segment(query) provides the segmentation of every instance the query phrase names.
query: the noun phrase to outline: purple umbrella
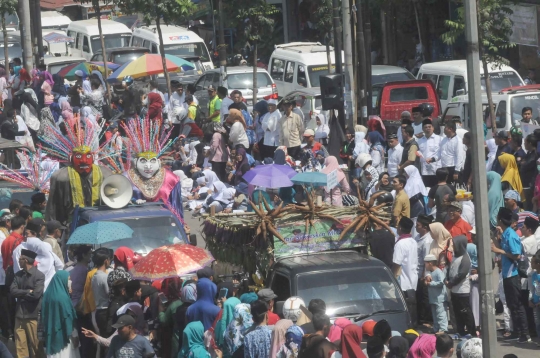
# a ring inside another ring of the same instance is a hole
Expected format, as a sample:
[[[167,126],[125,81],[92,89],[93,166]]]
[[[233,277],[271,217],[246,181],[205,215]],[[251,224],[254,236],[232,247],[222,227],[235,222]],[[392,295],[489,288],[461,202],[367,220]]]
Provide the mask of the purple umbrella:
[[[294,186],[294,183],[289,179],[296,175],[296,172],[287,165],[269,164],[271,165],[261,165],[254,168],[245,173],[243,176],[247,183],[258,186],[269,188],[277,188]]]

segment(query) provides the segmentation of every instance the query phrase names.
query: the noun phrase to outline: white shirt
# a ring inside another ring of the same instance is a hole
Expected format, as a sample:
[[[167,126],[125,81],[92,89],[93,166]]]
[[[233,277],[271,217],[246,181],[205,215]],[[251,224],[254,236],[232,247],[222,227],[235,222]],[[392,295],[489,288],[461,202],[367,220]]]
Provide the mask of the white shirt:
[[[20,258],[22,249],[27,249],[37,253],[36,261],[38,270],[42,272],[45,276],[45,282],[44,284],[45,290],[55,274],[57,270],[63,270],[64,264],[53,251],[52,246],[35,237],[28,237],[26,242],[22,243],[15,248],[13,252],[13,269],[15,274],[22,269],[19,266],[19,258]]]
[[[175,110],[175,108],[182,107],[184,107],[185,101],[185,93],[184,93],[180,96],[177,92],[173,92],[171,98],[170,96],[169,105],[170,111],[168,112],[172,114],[171,117],[173,118],[170,118],[173,124],[177,124],[181,123],[177,116],[175,114],[174,116]]]
[[[414,130],[414,135],[416,138],[416,135],[422,133],[422,136],[424,136],[423,131],[423,124],[421,121],[419,124],[415,124],[413,121],[412,126]],[[418,136],[416,139],[418,140]]]
[[[419,150],[422,154],[424,159],[434,158],[439,149],[440,143],[442,139],[439,135],[432,134],[429,138],[424,135],[423,137],[417,140]],[[422,171],[421,175],[436,175],[436,170],[441,167],[440,161],[438,161],[428,164],[423,160],[421,158]]]
[[[220,120],[223,125],[225,118],[225,116],[229,114],[229,106],[235,102],[229,97],[226,97],[222,99],[222,100],[220,112]]]
[[[325,124],[321,124],[319,127],[318,125],[315,131],[315,140],[318,142],[322,143],[322,139],[327,138],[330,132],[329,126]]]
[[[263,144],[269,146],[279,146],[279,132],[278,121],[280,120],[281,116],[280,112],[277,110],[271,113],[269,112],[263,117],[261,125],[264,131],[265,131]]]
[[[416,241],[411,237],[408,238],[398,239],[394,248],[393,259],[393,263],[401,266],[401,274],[399,278],[400,285],[403,291],[411,290],[416,290],[418,279],[418,247]]]
[[[418,259],[418,276],[424,271],[424,263],[425,265],[424,259],[427,254],[429,254],[431,244],[432,244],[433,240],[431,236],[430,232],[429,232],[423,236],[417,235],[415,239],[417,243]]]
[[[229,137],[230,141],[232,142],[234,147],[239,144],[243,144],[244,148],[249,148],[249,141],[244,128],[241,122],[235,122],[231,127]]]
[[[468,131],[467,130],[460,127],[456,129],[456,133],[458,137],[459,135],[459,137],[462,141],[464,136]]]
[[[470,201],[463,201],[462,204],[463,208],[461,216],[461,218],[467,222],[471,227],[475,227],[475,219],[474,204],[473,202],[469,200]]]
[[[458,135],[451,138],[445,137],[441,140],[438,153],[434,157],[436,161],[441,161],[441,167],[444,168],[451,167],[455,167],[455,172],[460,172],[464,165],[465,157],[465,153],[462,142]]]
[[[538,250],[538,245],[534,234],[528,237],[522,237],[521,242],[523,246],[524,251],[529,260],[529,266],[527,270],[527,273],[529,277],[532,270],[531,266],[532,258]],[[521,278],[522,286],[522,290],[528,289],[528,278]]]
[[[389,176],[392,178],[398,175],[398,170],[397,168],[400,163],[402,158],[403,148],[401,144],[397,144],[394,148],[390,148],[388,151],[388,163],[387,167]]]
[[[297,114],[301,118],[304,123],[305,128],[307,125],[306,121],[305,123],[305,118],[304,114],[301,109],[301,108],[296,106],[296,107],[293,108],[292,112]],[[309,122],[309,119],[308,120]]]
[[[381,157],[381,155],[380,151],[374,148],[370,150],[370,154],[372,159],[372,166],[376,169],[379,174],[384,172],[384,167],[385,163],[384,162],[384,158]]]

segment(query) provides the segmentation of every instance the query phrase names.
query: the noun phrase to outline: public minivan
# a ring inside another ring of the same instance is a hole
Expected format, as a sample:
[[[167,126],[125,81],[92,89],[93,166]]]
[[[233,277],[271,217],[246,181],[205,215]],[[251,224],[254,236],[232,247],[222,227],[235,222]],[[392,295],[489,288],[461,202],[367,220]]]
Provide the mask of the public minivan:
[[[467,69],[466,60],[454,60],[452,61],[445,61],[423,64],[419,70],[417,77],[419,79],[428,79],[433,81],[438,92],[442,108],[445,109],[451,99],[459,95],[467,94]],[[496,93],[505,88],[525,85],[519,74],[511,67],[504,65],[500,66],[490,63],[488,66],[491,82],[492,93]],[[485,79],[482,64],[480,68],[482,85],[482,91],[485,91]]]
[[[56,11],[41,11],[41,26],[42,30],[66,30],[70,23],[72,22],[70,18]]]
[[[182,27],[170,25],[162,25],[161,28],[165,53],[170,55],[174,55],[180,57],[199,57],[206,70],[214,68],[209,52],[202,38],[195,33]],[[152,54],[159,54],[159,38],[155,24],[150,26],[143,26],[134,30],[130,41],[130,46],[137,47],[144,47],[149,49]]]
[[[94,53],[101,49],[101,40],[99,34],[97,19],[89,19],[87,20],[73,21],[68,25],[67,32],[67,36],[74,38],[74,42],[71,43],[71,54],[74,56],[80,56],[84,57],[89,61]],[[130,29],[125,25],[121,23],[104,19],[101,20],[102,30],[105,46],[107,48],[120,47],[124,47],[128,46],[132,34]]]

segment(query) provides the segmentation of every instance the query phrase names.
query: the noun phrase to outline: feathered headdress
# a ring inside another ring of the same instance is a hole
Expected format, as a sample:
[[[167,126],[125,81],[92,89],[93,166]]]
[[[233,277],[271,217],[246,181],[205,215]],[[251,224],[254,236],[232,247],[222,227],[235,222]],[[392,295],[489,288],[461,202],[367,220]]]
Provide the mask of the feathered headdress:
[[[169,140],[171,130],[162,130],[162,120],[151,120],[148,118],[136,118],[131,120],[128,124],[122,124],[130,143],[130,154],[137,158],[145,158],[149,159],[155,157],[160,158],[170,147],[177,139]]]
[[[9,168],[5,164],[0,164],[2,170],[0,170],[0,178],[7,181],[18,184],[19,186],[44,192],[48,192],[50,188],[50,179],[53,173],[58,167],[58,163],[53,162],[49,163],[44,163],[42,160],[45,156],[40,147],[36,152],[31,152],[30,150],[26,149],[17,152],[16,154],[21,164],[21,171],[16,171]],[[25,177],[24,173],[28,174]]]

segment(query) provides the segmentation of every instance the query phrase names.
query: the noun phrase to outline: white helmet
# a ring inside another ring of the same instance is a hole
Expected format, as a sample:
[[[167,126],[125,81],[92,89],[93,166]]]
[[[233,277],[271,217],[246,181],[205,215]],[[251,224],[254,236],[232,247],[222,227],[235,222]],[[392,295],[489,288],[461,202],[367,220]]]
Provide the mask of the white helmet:
[[[178,106],[180,107],[175,107],[173,110],[173,115],[177,117],[181,121],[187,117],[187,113],[186,109],[182,106]]]
[[[370,154],[366,153],[360,153],[357,158],[356,161],[356,165],[362,168],[370,161],[372,161]]]
[[[293,296],[293,297],[288,298],[285,302],[283,306],[283,315],[285,319],[288,319],[294,322],[298,320],[300,316],[302,311],[301,312],[300,306],[305,306],[305,302],[301,298],[297,296]]]

